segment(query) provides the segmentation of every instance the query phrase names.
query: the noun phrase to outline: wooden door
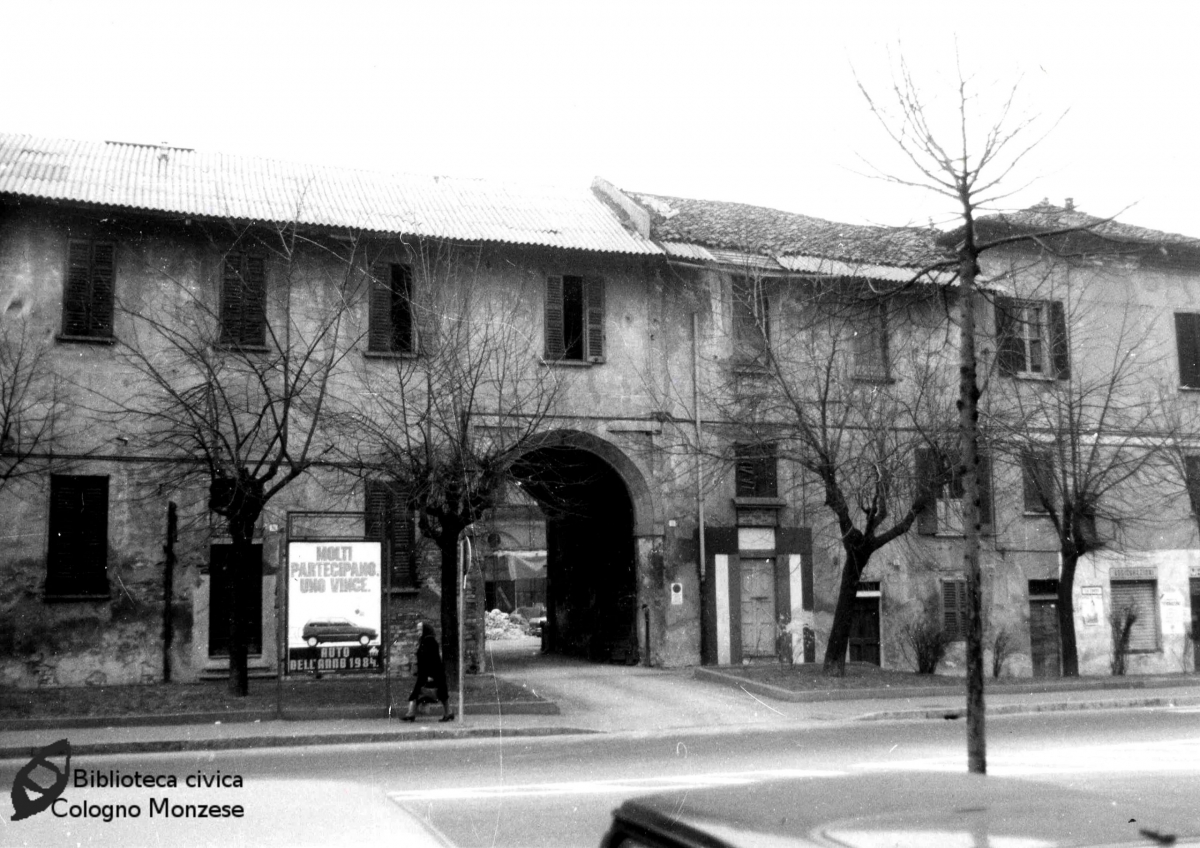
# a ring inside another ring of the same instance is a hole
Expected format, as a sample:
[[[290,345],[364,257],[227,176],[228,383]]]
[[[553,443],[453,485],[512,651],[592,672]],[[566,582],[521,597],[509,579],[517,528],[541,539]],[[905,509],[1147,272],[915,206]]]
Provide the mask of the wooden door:
[[[1032,669],[1034,678],[1056,677],[1060,676],[1060,644],[1057,614],[1057,601],[1045,599],[1036,599],[1030,601],[1030,628]]]
[[[848,649],[848,660],[852,662],[863,662],[881,666],[879,598],[875,597],[859,597],[855,599]]]
[[[742,558],[741,563],[741,613],[742,657],[771,657],[775,656],[776,614],[774,560],[770,558]]]

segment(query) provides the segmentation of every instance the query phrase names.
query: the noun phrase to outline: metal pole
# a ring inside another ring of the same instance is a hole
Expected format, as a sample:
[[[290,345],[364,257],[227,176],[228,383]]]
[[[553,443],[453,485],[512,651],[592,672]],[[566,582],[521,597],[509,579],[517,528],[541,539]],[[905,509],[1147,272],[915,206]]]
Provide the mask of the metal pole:
[[[277,719],[283,720],[283,706],[284,690],[283,679],[287,669],[288,648],[287,641],[287,613],[288,585],[290,577],[290,536],[292,517],[289,512],[285,517],[284,568],[276,570],[277,578],[276,597],[277,611],[276,618],[277,640],[277,658],[276,711]]]
[[[458,624],[458,720],[463,721],[465,672],[465,598],[472,554],[470,538],[464,535],[460,542],[460,562],[461,578],[457,596]]]
[[[699,355],[698,344],[699,324],[698,313],[692,312],[693,392],[693,405],[696,470],[696,494],[698,525],[699,585],[698,587],[700,618],[701,661],[703,662],[706,644],[705,588],[706,576],[705,515],[704,504],[702,462],[702,433],[699,394]]]
[[[391,582],[392,560],[394,555],[391,542],[391,534],[386,534],[384,540],[381,544],[381,558],[384,576],[383,620],[381,624],[381,653],[380,658],[384,680],[384,688],[386,715],[389,720],[392,715],[392,699],[390,673],[390,650],[391,644],[390,633]]]

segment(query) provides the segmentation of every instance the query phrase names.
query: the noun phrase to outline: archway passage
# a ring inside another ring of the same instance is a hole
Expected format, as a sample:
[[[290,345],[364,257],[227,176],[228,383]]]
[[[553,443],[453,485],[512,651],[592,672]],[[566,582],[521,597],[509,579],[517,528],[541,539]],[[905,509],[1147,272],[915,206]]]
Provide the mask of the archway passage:
[[[593,452],[571,446],[544,446],[528,451],[512,470],[519,486],[538,502],[546,516],[547,580],[545,645],[548,650],[604,662],[636,663],[638,659],[636,555],[634,541],[634,508],[623,478],[606,462]]]

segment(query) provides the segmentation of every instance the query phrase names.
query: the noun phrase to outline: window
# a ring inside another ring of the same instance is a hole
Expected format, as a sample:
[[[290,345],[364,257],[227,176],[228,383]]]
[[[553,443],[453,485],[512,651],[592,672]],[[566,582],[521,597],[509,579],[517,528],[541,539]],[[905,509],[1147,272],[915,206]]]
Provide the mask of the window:
[[[735,444],[735,489],[737,497],[777,497],[777,467],[776,446],[772,443],[758,443],[754,444]]]
[[[1191,454],[1184,457],[1185,486],[1188,495],[1190,508],[1194,518],[1200,521],[1200,455]]]
[[[769,301],[765,291],[763,281],[742,277],[734,277],[732,282],[733,300],[733,330],[735,354],[738,358],[749,360],[757,359],[766,352],[770,337],[769,330]]]
[[[965,639],[967,632],[968,612],[967,589],[966,581],[962,579],[948,579],[942,581],[942,599],[943,627],[946,634],[955,640]]]
[[[382,263],[376,266],[372,277],[369,316],[368,350],[374,352],[399,353],[414,353],[414,328],[412,294],[412,275],[410,266],[394,263]]]
[[[878,303],[868,307],[855,328],[853,343],[855,377],[862,379],[886,380],[889,376],[889,358],[886,304]]]
[[[957,463],[941,452],[928,448],[916,450],[916,479],[918,499],[921,506],[918,516],[918,533],[926,535],[962,535],[963,531],[963,479]],[[980,505],[980,522],[983,533],[990,533],[992,523],[990,458],[985,454],[980,452],[978,470]]]
[[[392,588],[412,588],[417,586],[415,523],[403,492],[396,484],[381,480],[367,480],[365,484],[365,533],[367,540],[383,542],[385,561],[390,562],[390,584]]]
[[[234,347],[257,348],[265,347],[266,320],[266,262],[264,257],[237,252],[227,254],[224,260],[221,311],[221,344]]]
[[[106,597],[109,593],[107,567],[108,476],[85,476],[51,475],[47,577],[44,593],[49,597],[68,598]]]
[[[1157,582],[1153,580],[1131,581],[1111,581],[1111,608],[1115,615],[1125,609],[1131,610],[1137,615],[1130,632],[1129,652],[1153,652],[1159,649],[1159,626],[1157,608]]]
[[[1023,511],[1027,514],[1049,514],[1048,504],[1055,503],[1054,454],[1050,450],[1025,450],[1021,455],[1023,494]]]
[[[545,306],[545,355],[547,360],[600,363],[604,361],[604,282],[597,278],[566,275],[552,275],[547,278]]]
[[[64,286],[62,336],[70,338],[111,338],[113,333],[114,269],[115,247],[112,243],[73,239],[68,244],[68,266]]]
[[[998,363],[1001,373],[1010,375],[1064,379],[1069,378],[1069,352],[1064,309],[1061,301],[1015,300],[1001,297],[996,300],[995,314],[998,343]]]
[[[1176,336],[1180,370],[1180,385],[1189,388],[1200,388],[1200,313],[1175,313]]]

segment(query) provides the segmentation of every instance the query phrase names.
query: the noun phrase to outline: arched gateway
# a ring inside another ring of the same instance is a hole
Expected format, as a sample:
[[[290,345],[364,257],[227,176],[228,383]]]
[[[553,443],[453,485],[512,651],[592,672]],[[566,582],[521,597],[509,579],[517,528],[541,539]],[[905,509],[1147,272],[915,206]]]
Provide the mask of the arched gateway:
[[[545,641],[548,649],[600,661],[653,663],[654,623],[647,597],[652,559],[660,549],[661,525],[654,513],[654,503],[641,471],[618,447],[598,437],[576,431],[557,431],[538,437],[512,468],[518,486],[539,503],[546,518],[547,579],[546,594],[547,619]]]

